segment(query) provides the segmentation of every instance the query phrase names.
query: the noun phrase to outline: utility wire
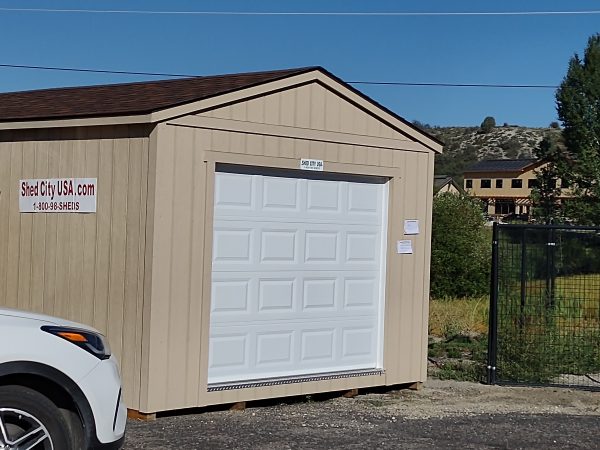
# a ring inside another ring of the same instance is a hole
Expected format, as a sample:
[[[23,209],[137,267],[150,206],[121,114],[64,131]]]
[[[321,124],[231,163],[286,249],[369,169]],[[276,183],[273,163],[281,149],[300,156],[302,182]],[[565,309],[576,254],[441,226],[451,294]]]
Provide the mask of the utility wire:
[[[349,84],[353,84],[391,86],[414,86],[437,87],[460,87],[483,88],[527,88],[531,89],[540,88],[556,89],[559,86],[551,85],[521,84],[494,84],[472,83],[437,83],[415,82],[352,81],[345,81]],[[201,75],[193,74],[146,72],[116,70],[90,69],[67,67],[58,67],[30,65],[0,64],[0,68],[9,68],[74,72],[126,75],[156,76],[165,77],[174,77],[178,78],[183,77],[187,78],[192,77],[198,77]]]
[[[351,84],[374,85],[379,85],[404,86],[449,87],[465,87],[498,88],[516,88],[539,89],[555,89],[559,87],[555,85],[518,84],[496,84],[474,83],[435,83],[413,82],[389,82],[367,81],[346,81],[346,83]]]
[[[137,10],[111,10],[89,9],[66,9],[44,8],[0,8],[0,12],[58,13],[114,14],[162,15],[194,15],[217,16],[524,16],[579,15],[595,15],[600,14],[600,10],[533,11],[497,11],[453,12],[449,11],[431,12],[418,11],[414,12],[400,11],[392,11],[372,12],[368,11],[356,12],[334,11],[212,11],[195,11],[191,10],[185,11]]]
[[[9,68],[28,69],[39,70],[62,71],[74,72],[95,73],[114,74],[135,75],[152,76],[175,77],[197,77],[200,75],[194,74],[180,74],[166,73],[144,72],[125,71],[115,70],[89,69],[66,67],[39,66],[31,65],[0,64],[0,68]]]

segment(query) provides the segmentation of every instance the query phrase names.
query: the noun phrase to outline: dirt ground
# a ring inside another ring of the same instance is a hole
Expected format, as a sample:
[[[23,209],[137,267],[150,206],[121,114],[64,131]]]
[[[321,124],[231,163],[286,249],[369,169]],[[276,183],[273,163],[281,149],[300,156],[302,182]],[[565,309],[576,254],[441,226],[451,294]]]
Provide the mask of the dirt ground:
[[[465,382],[430,380],[421,391],[391,390],[384,392],[367,391],[352,399],[336,396],[295,399],[281,399],[276,402],[251,404],[242,412],[225,410],[161,417],[152,422],[129,421],[125,449],[303,449],[336,448],[366,449],[375,448],[562,448],[600,449],[600,392],[581,391],[562,388],[535,388],[488,386]]]

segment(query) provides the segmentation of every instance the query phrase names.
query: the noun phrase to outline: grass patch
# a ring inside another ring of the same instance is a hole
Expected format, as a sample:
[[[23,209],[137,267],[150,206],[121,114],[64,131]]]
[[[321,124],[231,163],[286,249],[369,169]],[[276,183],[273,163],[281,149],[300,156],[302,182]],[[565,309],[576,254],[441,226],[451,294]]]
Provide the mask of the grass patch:
[[[478,336],[483,334],[487,334],[488,322],[489,298],[485,296],[484,297],[468,298],[458,298],[432,299],[430,302],[429,325],[429,335],[441,338],[446,340],[457,336]]]
[[[486,359],[489,298],[485,297],[432,299],[430,303],[429,330],[430,340],[428,350],[430,365],[429,375],[436,378],[478,382],[482,380],[485,373]]]
[[[429,375],[442,379],[452,379],[462,381],[471,381],[475,382],[482,381],[485,373],[486,364],[487,336],[481,335],[476,337],[462,336],[456,336],[447,340],[441,340],[438,338],[432,338],[429,344],[428,353],[429,361],[434,364],[430,368]]]
[[[445,362],[431,371],[430,375],[441,380],[451,380],[477,382],[481,382],[485,375],[485,366],[475,361],[465,360],[450,360]]]

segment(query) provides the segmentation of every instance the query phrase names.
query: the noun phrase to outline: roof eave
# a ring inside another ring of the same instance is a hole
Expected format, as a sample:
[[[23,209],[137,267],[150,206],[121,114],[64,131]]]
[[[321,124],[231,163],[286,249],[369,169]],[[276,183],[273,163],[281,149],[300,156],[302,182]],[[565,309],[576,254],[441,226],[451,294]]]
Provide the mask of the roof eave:
[[[38,128],[52,128],[82,126],[128,125],[133,124],[148,124],[162,122],[189,114],[196,113],[272,92],[279,90],[288,89],[303,84],[314,82],[319,82],[334,90],[349,102],[373,115],[401,133],[413,140],[418,142],[429,150],[438,153],[442,153],[443,143],[361,92],[320,66],[306,68],[292,74],[283,75],[279,78],[257,83],[217,94],[194,101],[184,102],[174,106],[134,114],[85,117],[70,117],[50,119],[21,120],[0,122],[0,130],[8,130]]]
[[[152,123],[151,114],[136,114],[132,115],[119,115],[101,116],[79,117],[70,117],[51,119],[17,120],[0,122],[0,130],[38,129],[51,128],[60,128],[84,126],[100,126],[123,125],[146,124]]]

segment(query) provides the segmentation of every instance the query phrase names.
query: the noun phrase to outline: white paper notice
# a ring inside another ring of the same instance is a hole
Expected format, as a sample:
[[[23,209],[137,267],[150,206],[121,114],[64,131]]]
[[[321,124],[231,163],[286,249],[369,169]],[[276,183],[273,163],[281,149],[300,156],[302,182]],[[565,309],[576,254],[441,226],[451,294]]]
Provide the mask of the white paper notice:
[[[407,235],[415,235],[419,234],[419,221],[417,220],[405,220],[404,223],[404,234]]]
[[[412,244],[412,240],[400,240],[398,241],[397,242],[397,253],[400,254],[413,254]]]

